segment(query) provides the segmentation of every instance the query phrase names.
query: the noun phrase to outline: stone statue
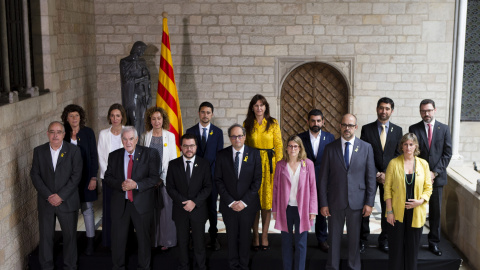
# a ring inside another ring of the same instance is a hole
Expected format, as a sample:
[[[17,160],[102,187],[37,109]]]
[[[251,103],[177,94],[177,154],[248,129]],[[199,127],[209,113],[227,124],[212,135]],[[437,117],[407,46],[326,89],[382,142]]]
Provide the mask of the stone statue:
[[[144,53],[147,46],[143,41],[136,41],[131,50],[130,55],[120,60],[121,89],[122,95],[122,102],[127,114],[127,125],[131,125],[135,127],[140,137],[144,130],[144,114],[151,101],[151,87],[150,74],[145,59],[141,58]]]

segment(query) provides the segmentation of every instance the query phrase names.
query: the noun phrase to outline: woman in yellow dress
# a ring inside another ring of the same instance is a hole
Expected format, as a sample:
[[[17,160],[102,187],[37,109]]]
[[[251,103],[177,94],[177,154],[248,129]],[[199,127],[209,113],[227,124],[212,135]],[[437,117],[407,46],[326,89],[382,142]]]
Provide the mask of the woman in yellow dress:
[[[260,244],[258,228],[259,222],[259,213],[257,213],[253,226],[253,241],[252,245],[254,250],[269,250],[268,233],[271,215],[273,192],[273,182],[276,163],[282,159],[283,155],[283,146],[280,128],[277,120],[271,117],[268,103],[264,96],[257,94],[252,99],[249,105],[246,119],[243,124],[247,132],[246,145],[259,149],[262,162],[262,183],[259,192],[261,206],[262,226],[262,240]]]

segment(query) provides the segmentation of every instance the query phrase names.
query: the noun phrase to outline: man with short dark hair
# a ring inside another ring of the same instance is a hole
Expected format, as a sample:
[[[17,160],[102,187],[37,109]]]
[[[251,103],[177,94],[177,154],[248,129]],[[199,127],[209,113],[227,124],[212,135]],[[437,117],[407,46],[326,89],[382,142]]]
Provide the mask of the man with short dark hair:
[[[385,182],[385,172],[390,160],[399,155],[398,145],[403,135],[402,128],[390,122],[390,117],[394,110],[394,104],[393,100],[387,97],[383,97],[378,100],[376,110],[377,116],[377,120],[362,127],[360,139],[371,144],[374,156],[376,171],[376,185],[379,189],[381,209],[381,232],[378,238],[379,249],[385,252],[389,250],[387,234],[388,226],[385,216],[385,211],[384,190],[383,186]],[[370,217],[364,217],[361,224],[360,245],[360,253],[365,252],[366,244],[370,234],[369,221]]]
[[[104,181],[112,190],[111,205],[111,220],[113,225],[111,229],[112,247],[112,255],[113,269],[125,269],[125,254],[127,243],[130,222],[132,222],[134,227],[138,242],[138,269],[150,269],[151,261],[151,239],[150,234],[154,208],[155,203],[154,198],[154,187],[159,181],[159,172],[158,168],[159,160],[159,154],[155,149],[137,145],[138,139],[138,134],[133,126],[127,126],[122,129],[121,135],[122,143],[124,147],[114,151],[109,154],[107,170],[106,169]]]
[[[54,269],[54,262],[53,258],[54,244],[55,222],[57,217],[61,227],[63,238],[64,269],[77,269],[77,233],[78,210],[80,206],[78,187],[82,174],[82,158],[79,148],[67,142],[62,141],[65,135],[65,130],[63,124],[57,121],[49,123],[47,134],[49,142],[39,146],[34,149],[32,164],[32,168],[30,174],[33,184],[37,192],[38,217],[40,238],[39,247],[39,262],[42,269]]]
[[[210,238],[209,247],[215,251],[220,250],[220,244],[217,239],[217,207],[218,193],[214,179],[215,165],[217,152],[222,149],[224,144],[223,131],[211,123],[211,120],[214,114],[214,106],[209,102],[202,102],[199,107],[199,123],[186,130],[186,134],[193,134],[198,142],[196,156],[202,157],[209,161],[211,169],[212,186],[211,193],[207,200],[208,208],[209,232]]]
[[[304,145],[307,156],[314,164],[317,189],[319,187],[320,171],[321,162],[325,146],[335,139],[333,134],[321,130],[324,125],[325,121],[323,114],[319,109],[312,109],[308,115],[308,120],[309,130],[299,134],[298,135],[301,139]],[[319,248],[324,252],[328,252],[329,246],[327,242],[327,227],[326,218],[321,215],[316,216],[315,233],[318,243]]]
[[[179,270],[189,270],[189,264],[188,247],[191,229],[194,248],[194,257],[197,264],[198,268],[202,270],[206,269],[206,255],[204,243],[204,235],[205,225],[208,215],[206,201],[211,192],[211,178],[210,165],[208,161],[195,155],[197,148],[197,143],[194,134],[184,134],[180,139],[183,156],[170,161],[166,179],[167,184],[166,186],[168,194],[173,199],[172,219],[174,220],[176,227],[180,261]]]
[[[447,174],[446,170],[452,156],[452,142],[449,127],[435,119],[436,108],[434,100],[428,99],[423,99],[420,104],[420,114],[423,120],[409,127],[409,132],[415,134],[418,140],[420,151],[419,157],[426,160],[429,164],[433,188],[432,194],[429,201],[429,219],[430,231],[428,235],[429,250],[437,256],[441,256],[442,252],[438,246],[440,239],[440,221],[443,186],[447,184]]]
[[[225,223],[228,242],[228,255],[229,267],[231,270],[248,269],[250,255],[249,251],[251,240],[251,229],[256,214],[260,208],[260,201],[258,191],[260,187],[262,179],[262,172],[260,154],[258,150],[245,145],[245,140],[246,132],[244,127],[238,124],[234,124],[228,130],[228,134],[232,145],[218,152],[215,173],[215,178],[220,196],[220,209]]]

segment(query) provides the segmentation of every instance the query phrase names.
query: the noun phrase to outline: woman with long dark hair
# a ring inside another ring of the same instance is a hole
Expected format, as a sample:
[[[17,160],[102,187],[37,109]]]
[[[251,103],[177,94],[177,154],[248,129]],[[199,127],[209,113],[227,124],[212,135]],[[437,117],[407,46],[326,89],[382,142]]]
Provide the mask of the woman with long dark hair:
[[[260,216],[258,212],[253,225],[253,241],[252,245],[254,250],[269,250],[268,232],[271,216],[273,189],[273,183],[275,168],[277,161],[281,160],[283,156],[283,145],[281,135],[280,127],[276,119],[270,116],[270,110],[268,102],[264,96],[257,94],[251,100],[248,108],[247,117],[244,124],[247,134],[245,144],[252,147],[259,149],[262,162],[262,183],[259,192],[261,206],[262,226],[262,238],[260,243],[258,228]]]
[[[85,126],[86,118],[85,111],[81,106],[74,104],[70,104],[65,107],[62,113],[61,118],[65,127],[65,134],[64,141],[74,144],[80,148],[83,164],[82,177],[78,187],[81,204],[81,209],[84,219],[87,241],[87,247],[85,251],[85,255],[92,255],[94,250],[94,243],[95,229],[93,203],[98,197],[96,188],[97,186],[98,158],[95,135],[92,129]]]

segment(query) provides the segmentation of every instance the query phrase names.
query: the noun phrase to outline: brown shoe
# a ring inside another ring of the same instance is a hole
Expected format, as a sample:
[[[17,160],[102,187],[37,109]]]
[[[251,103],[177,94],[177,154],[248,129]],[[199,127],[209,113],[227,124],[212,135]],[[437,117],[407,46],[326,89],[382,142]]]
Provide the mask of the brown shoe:
[[[327,253],[329,249],[329,246],[327,242],[325,241],[320,243],[319,242],[318,246],[322,251]]]

